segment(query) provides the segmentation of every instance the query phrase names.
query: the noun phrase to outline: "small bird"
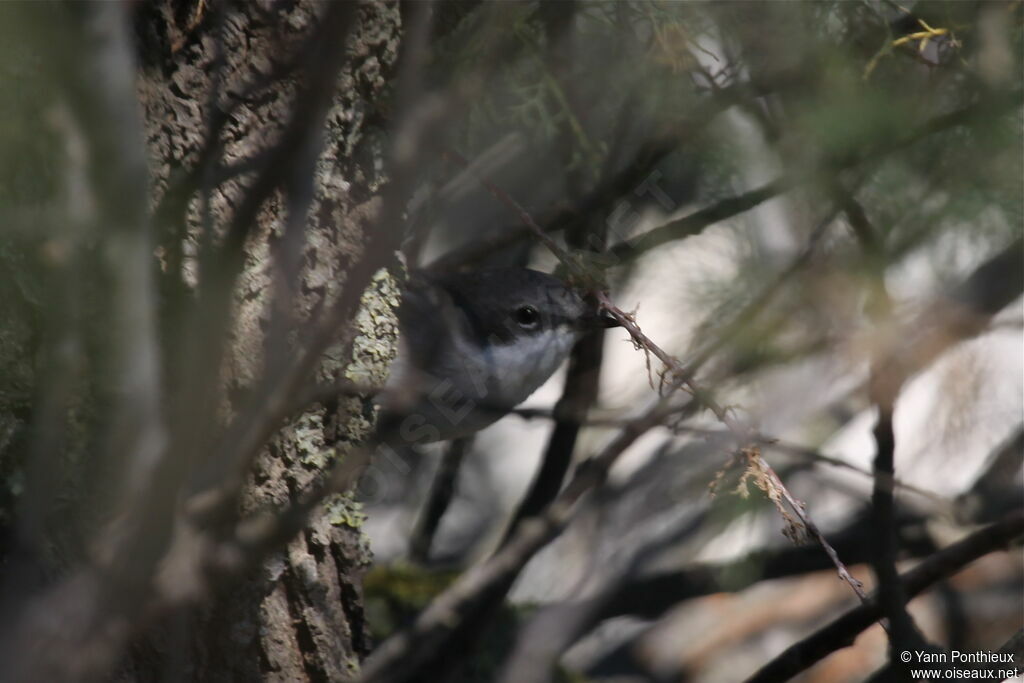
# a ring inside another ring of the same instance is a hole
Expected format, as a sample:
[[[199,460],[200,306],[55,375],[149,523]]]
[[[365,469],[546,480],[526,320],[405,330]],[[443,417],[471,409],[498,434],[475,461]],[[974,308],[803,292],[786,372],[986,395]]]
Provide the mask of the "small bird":
[[[574,344],[587,332],[619,324],[610,316],[599,314],[581,295],[554,276],[524,268],[495,268],[455,274],[413,273],[409,278],[398,313],[400,332],[398,355],[392,365],[390,377],[378,401],[382,409],[377,431],[387,442],[424,443],[468,436],[500,419],[544,383],[565,360]]]

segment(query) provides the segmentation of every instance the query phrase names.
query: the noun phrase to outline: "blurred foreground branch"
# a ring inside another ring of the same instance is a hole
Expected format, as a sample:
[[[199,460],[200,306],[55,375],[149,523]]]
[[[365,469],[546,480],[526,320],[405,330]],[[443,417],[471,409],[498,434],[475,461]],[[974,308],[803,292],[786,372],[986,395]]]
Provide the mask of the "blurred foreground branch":
[[[455,653],[461,651],[461,631],[467,624],[480,625],[482,615],[492,612],[500,604],[511,585],[526,564],[537,552],[560,534],[570,520],[581,498],[604,483],[612,466],[633,442],[659,423],[673,396],[673,391],[655,402],[640,416],[629,422],[604,449],[584,462],[559,496],[539,516],[521,522],[505,545],[488,559],[465,572],[421,613],[412,626],[392,636],[378,647],[365,663],[362,680],[366,683],[395,683],[425,679],[434,680],[455,663]]]
[[[836,650],[850,645],[858,634],[883,615],[883,609],[876,601],[850,610],[810,636],[791,646],[747,679],[749,683],[777,683],[788,680]],[[989,553],[1006,546],[1024,533],[1024,512],[1018,511],[991,525],[982,528],[960,541],[940,551],[922,562],[914,568],[900,575],[901,585],[907,597],[912,598],[939,581],[956,573],[968,564]]]

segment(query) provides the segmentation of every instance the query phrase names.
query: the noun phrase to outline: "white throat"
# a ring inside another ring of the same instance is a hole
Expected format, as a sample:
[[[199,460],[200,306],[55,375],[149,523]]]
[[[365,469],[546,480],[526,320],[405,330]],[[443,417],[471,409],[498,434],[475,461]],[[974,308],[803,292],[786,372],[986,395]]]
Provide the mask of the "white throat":
[[[579,336],[565,328],[557,328],[530,335],[520,335],[511,343],[491,346],[489,352],[491,368],[499,395],[497,398],[501,404],[512,406],[522,402],[548,379],[562,362]]]

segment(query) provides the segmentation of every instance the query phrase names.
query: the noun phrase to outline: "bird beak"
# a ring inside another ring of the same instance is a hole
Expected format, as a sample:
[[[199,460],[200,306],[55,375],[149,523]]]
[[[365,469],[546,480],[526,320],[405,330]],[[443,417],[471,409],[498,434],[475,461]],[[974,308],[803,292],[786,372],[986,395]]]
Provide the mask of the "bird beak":
[[[621,323],[608,311],[602,308],[597,317],[598,317],[599,325],[604,328],[609,328],[620,327]]]
[[[607,329],[621,326],[618,320],[610,314],[607,310],[601,309],[598,313],[587,316],[584,320],[586,329]]]

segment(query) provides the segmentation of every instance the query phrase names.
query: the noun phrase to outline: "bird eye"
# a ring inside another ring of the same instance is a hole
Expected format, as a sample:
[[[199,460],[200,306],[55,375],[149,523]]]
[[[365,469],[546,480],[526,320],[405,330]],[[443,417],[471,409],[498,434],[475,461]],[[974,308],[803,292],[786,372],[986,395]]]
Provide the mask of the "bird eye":
[[[514,314],[514,319],[522,328],[530,330],[537,328],[540,322],[540,315],[538,311],[535,307],[528,305],[524,305],[515,309]]]

